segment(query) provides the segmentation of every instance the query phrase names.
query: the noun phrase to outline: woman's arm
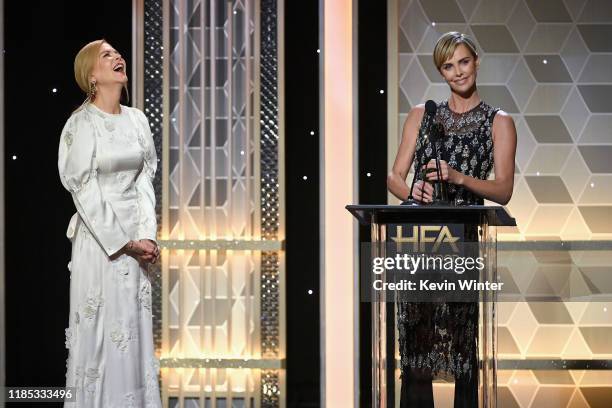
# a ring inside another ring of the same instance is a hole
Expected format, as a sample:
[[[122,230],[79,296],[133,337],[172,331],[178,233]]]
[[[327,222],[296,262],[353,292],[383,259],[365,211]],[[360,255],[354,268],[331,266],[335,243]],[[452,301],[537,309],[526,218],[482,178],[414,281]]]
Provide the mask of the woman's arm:
[[[410,193],[410,189],[406,182],[406,178],[414,158],[419,127],[424,114],[424,105],[420,104],[411,109],[404,124],[402,134],[402,138],[394,164],[387,178],[387,186],[389,191],[400,200],[406,200]],[[431,200],[431,194],[433,190],[428,182],[423,184],[425,185],[423,195],[415,198],[427,201]],[[421,188],[420,183],[417,188]]]
[[[481,180],[464,174],[450,167],[447,163],[442,161],[441,165],[442,179],[454,184],[463,186],[477,195],[484,198],[498,203],[504,205],[508,203],[512,195],[513,191],[515,164],[515,158],[517,138],[515,126],[511,116],[501,110],[495,116],[492,129],[494,147],[493,150],[495,180]],[[434,180],[438,178],[435,173],[428,173],[428,180]],[[430,162],[427,167],[435,167],[435,162]]]
[[[137,235],[139,241],[147,250],[148,254],[140,256],[141,263],[155,263],[159,256],[159,248],[156,241],[157,227],[155,205],[156,201],[153,185],[153,181],[157,168],[157,158],[155,146],[149,124],[147,119],[143,112],[135,108],[131,108],[131,112],[138,125],[141,127],[143,134],[139,138],[139,142],[144,153],[144,160],[143,167],[135,183],[135,187],[139,198],[138,200],[140,208]]]
[[[135,187],[139,197],[140,215],[138,223],[137,237],[140,239],[148,239],[157,247],[156,239],[157,227],[155,206],[156,200],[153,185],[153,181],[157,168],[157,157],[154,143],[148,121],[144,113],[137,109],[131,108],[135,119],[142,130],[142,138],[138,138],[144,153],[144,161],[143,168],[136,180]]]
[[[72,115],[64,127],[60,140],[58,154],[58,168],[62,184],[72,195],[74,203],[80,217],[99,244],[109,257],[116,255],[130,240],[114,211],[110,202],[104,198],[97,177],[96,150],[96,137],[93,124],[87,113],[81,110]]]

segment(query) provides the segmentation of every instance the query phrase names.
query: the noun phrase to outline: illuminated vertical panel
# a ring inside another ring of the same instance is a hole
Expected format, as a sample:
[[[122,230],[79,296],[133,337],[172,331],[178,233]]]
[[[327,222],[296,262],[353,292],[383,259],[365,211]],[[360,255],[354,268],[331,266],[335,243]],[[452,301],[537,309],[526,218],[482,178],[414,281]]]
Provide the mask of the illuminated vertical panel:
[[[134,0],[135,19],[135,29],[145,31],[133,35],[139,61],[135,61],[136,71],[142,67],[144,80],[136,82],[134,94],[143,93],[135,102],[144,109],[151,123],[160,161],[156,190],[160,216],[159,242],[163,249],[156,296],[156,346],[161,357],[164,406],[181,407],[193,404],[207,406],[284,406],[284,309],[283,203],[282,130],[282,78],[277,72],[282,69],[277,28],[282,11],[275,1],[261,4],[259,0],[194,0]],[[272,130],[260,126],[259,117],[264,114]],[[259,55],[264,47],[274,57]],[[275,77],[265,76],[262,67]],[[261,85],[262,77],[269,81]]]
[[[321,189],[321,283],[323,295],[321,299],[322,367],[322,405],[330,407],[350,407],[355,406],[357,374],[355,335],[356,329],[355,314],[356,294],[353,286],[355,265],[355,229],[353,220],[343,207],[353,202],[357,196],[356,181],[356,168],[355,113],[354,76],[353,71],[355,55],[353,22],[357,12],[352,0],[325,0],[320,3],[322,7],[322,45],[321,49],[323,74],[322,91],[322,119],[321,146],[322,150]]]
[[[259,272],[258,256],[251,251],[226,249],[221,242],[228,240],[253,240],[257,216],[254,192],[258,184],[253,170],[246,167],[254,162],[253,85],[252,54],[246,54],[254,32],[253,9],[253,2],[199,1],[190,2],[168,1],[169,38],[168,43],[168,130],[169,144],[167,234],[163,239],[193,248],[169,250],[167,267],[168,279],[167,349],[162,350],[162,357],[176,358],[196,363],[185,363],[167,377],[168,396],[177,395],[179,405],[197,394],[197,398],[210,398],[213,406],[223,399],[230,405],[233,399],[248,398],[256,391],[258,379],[253,370],[206,366],[212,361],[257,358],[260,350],[254,347],[259,313],[253,310],[255,286]],[[215,242],[220,242],[219,249],[215,249]]]

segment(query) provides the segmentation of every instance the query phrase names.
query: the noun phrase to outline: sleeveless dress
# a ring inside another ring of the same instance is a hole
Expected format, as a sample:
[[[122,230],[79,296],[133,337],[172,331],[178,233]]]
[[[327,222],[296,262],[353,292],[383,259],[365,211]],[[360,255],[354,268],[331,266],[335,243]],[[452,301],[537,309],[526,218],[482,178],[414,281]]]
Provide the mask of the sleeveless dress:
[[[455,407],[464,406],[472,406],[477,396],[477,385],[478,363],[477,356],[478,302],[425,303],[407,302],[397,302],[397,320],[402,373],[402,406],[411,406],[406,402],[413,397],[409,395],[404,383],[409,381],[408,376],[411,369],[423,370],[432,378],[439,375],[454,376],[456,384]],[[444,101],[438,104],[434,122],[441,124],[444,130],[444,137],[439,145],[441,159],[446,161],[450,167],[464,174],[483,180],[487,179],[493,166],[493,152],[492,125],[495,115],[499,110],[482,101],[472,109],[464,113],[459,114],[450,110],[448,102]],[[417,139],[414,164],[414,172],[420,173],[419,169],[435,156],[435,150],[430,141],[424,137],[426,123],[423,119]],[[465,188],[448,183],[448,195],[452,205],[462,205],[483,204],[483,199]],[[465,229],[465,242],[478,242],[477,231]],[[458,393],[465,393],[464,402],[458,402]],[[422,403],[413,406],[426,406]]]
[[[131,256],[116,253],[131,239],[156,239],[157,228],[154,191],[152,183],[157,163],[155,148],[146,117],[140,110],[121,105],[121,114],[108,114],[89,102],[72,114],[65,125],[59,142],[58,169],[62,184],[71,194],[77,211],[69,223],[67,234],[72,244],[71,262],[67,265],[70,272],[70,305],[69,326],[66,330],[66,345],[68,352],[66,387],[74,387],[75,402],[65,402],[65,407],[128,408],[161,408],[158,382],[159,364],[154,354],[152,329],[151,284],[147,271]]]

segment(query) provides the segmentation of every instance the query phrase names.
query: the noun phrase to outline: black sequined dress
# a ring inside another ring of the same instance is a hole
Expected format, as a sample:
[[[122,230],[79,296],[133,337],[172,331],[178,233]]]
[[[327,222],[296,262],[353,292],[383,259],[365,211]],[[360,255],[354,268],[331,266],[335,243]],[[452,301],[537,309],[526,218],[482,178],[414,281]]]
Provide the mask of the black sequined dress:
[[[415,387],[412,376],[429,382],[438,375],[455,377],[455,407],[477,406],[478,369],[477,352],[478,302],[431,303],[397,302],[397,318],[402,374],[401,407],[433,406],[433,395],[429,403],[431,388]],[[479,179],[487,179],[493,166],[492,122],[498,110],[481,101],[476,107],[462,114],[452,112],[446,101],[439,104],[434,121],[443,125],[445,135],[439,146],[441,158],[457,171]],[[431,159],[435,157],[435,151],[430,141],[424,137],[425,120],[423,120],[417,139],[414,166],[416,172]],[[448,193],[451,204],[458,205],[483,204],[483,199],[462,187],[448,184]],[[465,230],[464,242],[478,242],[477,231],[469,228]]]

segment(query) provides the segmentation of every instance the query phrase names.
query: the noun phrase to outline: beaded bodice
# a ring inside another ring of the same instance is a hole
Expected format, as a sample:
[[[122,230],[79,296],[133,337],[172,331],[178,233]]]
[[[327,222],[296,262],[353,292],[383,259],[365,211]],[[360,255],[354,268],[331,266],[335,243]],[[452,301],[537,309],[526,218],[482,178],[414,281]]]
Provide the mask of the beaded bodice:
[[[448,107],[448,101],[438,103],[434,123],[440,124],[444,130],[443,138],[437,143],[441,159],[446,161],[453,169],[475,178],[487,179],[493,166],[493,152],[492,125],[495,115],[499,110],[482,101],[472,109],[464,113],[455,113]],[[431,141],[425,137],[425,129],[427,122],[424,117],[420,127],[416,145],[416,152],[414,164],[416,171],[435,157],[435,148]],[[483,200],[464,188],[448,184],[449,199],[456,205],[482,204]]]

